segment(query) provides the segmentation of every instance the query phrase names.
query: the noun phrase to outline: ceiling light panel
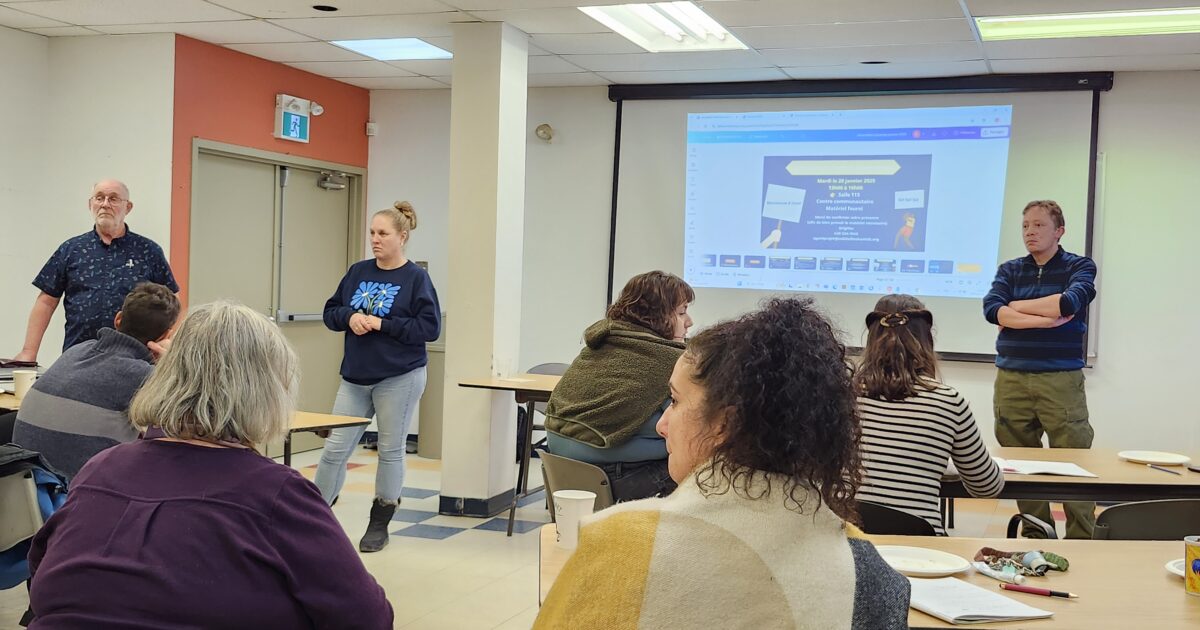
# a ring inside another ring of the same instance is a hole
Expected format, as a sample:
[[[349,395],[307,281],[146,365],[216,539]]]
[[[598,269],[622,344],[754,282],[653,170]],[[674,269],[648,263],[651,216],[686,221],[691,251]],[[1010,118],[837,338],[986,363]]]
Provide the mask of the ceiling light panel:
[[[694,4],[686,1],[579,7],[582,12],[649,52],[678,52],[728,50],[742,50],[748,47]]]
[[[1200,32],[1200,7],[1058,14],[983,17],[975,18],[983,41],[996,41],[1022,39],[1100,37],[1194,33]]]
[[[416,38],[393,38],[391,39],[377,39],[332,41],[331,43],[338,46],[381,61],[410,60],[447,59],[453,57],[451,53]]]

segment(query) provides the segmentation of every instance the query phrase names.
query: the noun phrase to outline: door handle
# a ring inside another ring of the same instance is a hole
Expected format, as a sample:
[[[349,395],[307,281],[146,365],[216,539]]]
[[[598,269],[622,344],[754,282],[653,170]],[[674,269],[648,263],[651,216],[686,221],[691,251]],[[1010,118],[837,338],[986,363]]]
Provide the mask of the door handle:
[[[323,313],[294,313],[280,310],[277,316],[277,320],[281,323],[308,321],[323,321]]]

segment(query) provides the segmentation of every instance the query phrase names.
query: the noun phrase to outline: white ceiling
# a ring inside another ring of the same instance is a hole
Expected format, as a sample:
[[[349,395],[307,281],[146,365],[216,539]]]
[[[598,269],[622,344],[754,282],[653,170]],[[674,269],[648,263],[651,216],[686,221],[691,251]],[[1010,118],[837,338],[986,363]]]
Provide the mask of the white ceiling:
[[[699,0],[699,4],[752,50],[693,53],[648,53],[574,9],[577,5],[618,4],[628,0],[0,0],[0,25],[52,37],[168,32],[178,33],[371,89],[424,89],[450,85],[451,61],[377,62],[325,42],[330,40],[384,37],[418,37],[451,51],[453,22],[505,21],[530,35],[530,86],[553,86],[800,79],[934,77],[981,74],[1071,71],[1200,69],[1200,35],[1042,40],[981,43],[970,18],[990,15],[1127,9],[1197,5],[1200,0],[955,0]],[[311,7],[317,1],[340,8],[335,12],[320,12]],[[864,66],[863,61],[888,61]]]

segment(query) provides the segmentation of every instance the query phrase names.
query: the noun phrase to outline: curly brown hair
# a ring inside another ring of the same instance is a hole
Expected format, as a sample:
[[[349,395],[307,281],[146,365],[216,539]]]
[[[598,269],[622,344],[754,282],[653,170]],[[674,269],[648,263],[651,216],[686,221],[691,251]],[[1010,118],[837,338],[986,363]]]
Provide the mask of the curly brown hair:
[[[868,339],[854,380],[860,394],[869,398],[893,401],[901,400],[917,395],[918,390],[932,388],[938,376],[938,358],[934,350],[933,317],[918,298],[904,294],[892,294],[880,298],[873,311],[866,316]]]
[[[766,302],[760,310],[708,328],[689,341],[683,358],[692,365],[691,380],[705,389],[702,417],[725,419],[719,431],[708,431],[714,457],[695,474],[702,492],[721,494],[729,489],[749,499],[761,499],[771,492],[769,477],[765,488],[754,495],[753,481],[764,472],[783,476],[785,498],[788,508],[801,513],[812,492],[817,494],[817,510],[823,504],[847,521],[857,519],[854,496],[861,481],[860,432],[855,396],[845,349],[828,320],[814,308],[811,299],[775,298]]]
[[[606,315],[607,319],[638,325],[649,329],[665,339],[671,339],[674,335],[674,312],[680,305],[689,304],[695,300],[694,290],[682,279],[672,274],[657,270],[636,275],[627,282],[616,301],[607,310]]]

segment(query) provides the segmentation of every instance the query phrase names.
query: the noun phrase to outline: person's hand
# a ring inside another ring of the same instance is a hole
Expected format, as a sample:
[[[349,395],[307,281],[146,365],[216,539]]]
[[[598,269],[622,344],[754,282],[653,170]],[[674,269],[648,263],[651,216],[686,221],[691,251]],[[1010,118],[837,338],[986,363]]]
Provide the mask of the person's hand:
[[[1053,319],[1053,323],[1048,327],[1053,328],[1058,327],[1072,320],[1075,315],[1071,315],[1067,316],[1061,316],[1057,318]]]
[[[781,229],[777,228],[772,230],[768,236],[762,241],[761,246],[763,248],[769,248],[778,245],[782,238],[782,233]]]
[[[147,342],[147,347],[153,355],[153,362],[158,362],[171,346],[172,340],[169,338],[165,338],[159,341],[151,341]]]
[[[23,350],[16,355],[11,359],[14,361],[23,361],[36,362],[36,353],[30,352],[23,349]]]
[[[351,331],[355,334],[361,336],[372,330],[369,323],[369,317],[361,313],[354,313],[349,320],[349,326]]]
[[[369,329],[373,331],[381,331],[382,327],[382,320],[380,317],[368,315],[366,317],[368,324]]]

